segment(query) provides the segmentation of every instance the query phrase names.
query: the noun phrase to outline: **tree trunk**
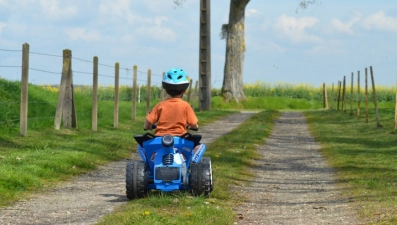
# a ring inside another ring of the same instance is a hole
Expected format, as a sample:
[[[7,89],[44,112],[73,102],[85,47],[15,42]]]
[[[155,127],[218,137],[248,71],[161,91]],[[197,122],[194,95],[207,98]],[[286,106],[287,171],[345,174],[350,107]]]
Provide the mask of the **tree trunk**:
[[[230,2],[229,21],[227,34],[226,49],[225,63],[223,84],[222,89],[222,94],[226,101],[234,100],[238,102],[245,99],[246,97],[243,91],[243,68],[245,52],[244,26],[245,16],[245,9],[250,0],[231,0]]]

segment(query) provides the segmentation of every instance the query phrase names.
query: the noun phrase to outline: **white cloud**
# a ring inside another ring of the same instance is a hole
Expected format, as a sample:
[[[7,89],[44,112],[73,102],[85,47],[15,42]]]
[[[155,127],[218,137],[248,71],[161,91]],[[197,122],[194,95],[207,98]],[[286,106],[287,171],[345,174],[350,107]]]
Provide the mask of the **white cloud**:
[[[364,20],[363,24],[364,28],[369,29],[367,30],[372,30],[372,29],[384,31],[397,32],[397,18],[388,16],[387,17],[383,11],[379,11],[378,13],[373,14]]]
[[[247,11],[245,12],[247,17],[254,17],[260,15],[259,11],[258,11],[255,9],[247,9],[249,10],[245,10]]]
[[[83,28],[68,28],[64,29],[64,31],[69,37],[72,40],[76,40],[80,39],[86,41],[98,41],[102,39],[100,33],[96,31],[89,31]]]
[[[170,42],[176,40],[176,36],[174,32],[170,29],[165,27],[157,26],[150,26],[152,27],[145,26],[147,27],[138,28],[137,31],[140,34],[144,36],[147,36],[153,39],[160,41],[166,42]]]
[[[58,3],[61,1],[47,0],[40,0],[40,4],[42,8],[43,14],[44,16],[48,16],[52,18],[71,18],[75,16],[78,12],[78,11],[77,7],[73,6],[63,6],[67,4],[67,1],[62,1],[62,7],[60,7]]]
[[[167,17],[159,16],[161,17],[155,17],[152,21],[148,20],[146,25],[142,26],[142,27],[137,29],[138,34],[142,34],[141,35],[150,37],[155,40],[163,41],[164,42],[168,42],[176,40],[176,35],[173,31],[173,30],[167,27],[163,27],[163,23],[169,20],[168,19]]]
[[[323,45],[319,45],[321,46],[316,46],[312,48],[312,49],[308,51],[309,54],[316,55],[342,55],[347,53],[348,52],[344,49],[338,48],[334,48],[331,46]]]
[[[7,27],[7,31],[11,33],[10,34],[20,35],[24,36],[24,34],[28,29],[29,26],[25,24],[18,21],[12,20],[11,20],[7,22],[6,26],[5,26],[2,28]]]
[[[126,35],[123,35],[121,38],[122,41],[126,43],[130,43],[134,42],[135,38],[135,36],[130,34]]]
[[[292,17],[287,16],[284,14],[279,17],[278,17],[276,22],[274,26],[273,27],[281,36],[285,36],[294,42],[298,43],[301,42],[320,42],[321,38],[318,37],[306,32],[306,29],[311,28],[317,23],[320,21],[316,18],[312,17],[303,17],[299,19]]]
[[[345,33],[352,34],[353,34],[352,28],[356,23],[360,21],[361,15],[358,13],[356,13],[348,22],[344,23],[338,19],[334,18],[331,22],[331,25],[334,30]]]
[[[99,6],[99,12],[103,14],[112,16],[116,18],[115,21],[119,21],[121,17],[121,19],[131,24],[132,23],[140,19],[132,13],[131,8],[131,1],[129,0],[119,0],[115,1],[113,0],[109,0],[104,2]]]
[[[2,22],[0,22],[0,36],[2,32],[3,27],[4,28],[7,27],[7,24]]]
[[[121,17],[126,16],[124,15],[129,14],[130,2],[131,1],[123,0],[119,0],[117,1],[105,1],[104,3],[100,4],[99,8],[100,12],[107,14],[115,15]]]
[[[173,1],[167,0],[143,0],[143,4],[148,8],[150,12],[159,13],[164,12],[165,9],[173,10],[177,7],[174,3]],[[187,4],[189,4],[190,0],[189,0],[185,2],[184,2],[182,6],[181,5],[182,9],[187,7]],[[174,12],[177,13],[177,11]]]

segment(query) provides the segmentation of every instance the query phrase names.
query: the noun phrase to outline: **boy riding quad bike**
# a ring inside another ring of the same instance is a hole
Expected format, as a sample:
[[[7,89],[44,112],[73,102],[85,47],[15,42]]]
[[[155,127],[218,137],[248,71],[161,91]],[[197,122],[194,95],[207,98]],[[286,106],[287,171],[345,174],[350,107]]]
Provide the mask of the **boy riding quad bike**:
[[[193,135],[186,131],[189,129],[194,130],[198,129],[198,120],[193,110],[189,104],[181,99],[189,84],[185,71],[178,68],[174,68],[166,72],[163,78],[162,86],[171,97],[162,102],[158,103],[146,117],[144,125],[144,130],[156,129],[154,134],[148,132],[142,135],[133,136],[138,143],[138,151],[141,157],[139,161],[134,160],[127,163],[126,174],[126,193],[128,199],[133,199],[145,197],[150,190],[157,190],[168,192],[179,190],[186,190],[196,196],[200,195],[209,196],[213,188],[211,159],[203,156],[206,150],[205,144],[200,144],[201,135]]]

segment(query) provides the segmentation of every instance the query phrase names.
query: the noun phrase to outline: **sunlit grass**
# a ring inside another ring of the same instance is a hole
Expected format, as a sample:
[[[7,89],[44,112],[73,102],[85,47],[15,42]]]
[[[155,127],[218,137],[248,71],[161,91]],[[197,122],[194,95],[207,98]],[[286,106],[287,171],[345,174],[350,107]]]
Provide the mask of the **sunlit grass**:
[[[245,178],[253,176],[247,172],[247,168],[253,165],[251,159],[257,159],[256,146],[261,144],[271,131],[273,120],[280,114],[276,110],[305,110],[313,134],[323,147],[322,152],[337,171],[344,193],[359,208],[361,217],[374,221],[374,224],[396,224],[397,219],[396,190],[397,185],[396,134],[394,127],[395,87],[377,87],[381,128],[376,127],[371,87],[369,99],[369,123],[365,123],[364,90],[361,91],[361,117],[357,120],[355,100],[350,116],[350,92],[347,92],[346,112],[336,109],[336,102],[331,93],[330,85],[327,86],[330,110],[322,110],[322,87],[315,87],[311,85],[282,83],[270,84],[258,82],[251,85],[245,85],[244,89],[248,99],[240,102],[225,103],[220,96],[212,97],[212,111],[196,112],[201,126],[229,114],[236,110],[268,110],[254,116],[237,129],[210,144],[206,153],[212,159],[215,185],[215,189],[209,199],[191,197],[184,193],[165,195],[156,192],[147,198],[129,202],[125,208],[120,208],[116,214],[105,217],[101,224],[204,224],[230,224],[236,219],[231,206],[245,197],[232,195],[227,185],[241,184]],[[122,100],[120,104],[118,129],[113,127],[113,91],[111,86],[102,88],[98,112],[98,132],[91,131],[92,93],[89,87],[80,87],[75,89],[78,129],[54,131],[53,126],[56,106],[58,98],[57,91],[54,87],[41,87],[29,85],[29,111],[28,136],[19,137],[19,119],[20,83],[0,80],[0,169],[0,205],[7,205],[19,199],[23,199],[32,192],[42,190],[52,186],[59,182],[89,171],[102,164],[131,156],[131,152],[136,151],[136,143],[131,136],[142,132],[142,126],[146,110],[146,104],[143,100],[137,107],[137,121],[131,121],[131,102]],[[126,100],[132,91],[129,87],[122,88]],[[152,106],[160,99],[153,97]]]
[[[0,80],[0,86],[7,90],[6,94],[0,94],[0,104],[6,104],[8,107],[0,107],[0,122],[2,122],[0,132],[0,206],[7,205],[17,200],[25,198],[31,192],[41,190],[54,185],[58,182],[66,180],[73,176],[88,172],[105,163],[130,157],[131,152],[135,152],[137,144],[133,138],[134,134],[143,133],[143,123],[146,112],[146,104],[137,104],[137,115],[136,120],[131,120],[131,103],[127,101],[120,101],[119,112],[119,125],[115,129],[113,125],[113,101],[98,101],[98,131],[92,131],[91,126],[92,105],[90,96],[76,91],[75,98],[78,129],[66,129],[54,130],[54,124],[55,112],[57,103],[58,93],[51,89],[30,85],[29,92],[28,131],[25,137],[19,136],[19,109],[20,83]],[[215,111],[196,113],[202,125],[234,112],[228,111]],[[151,102],[152,106],[159,100]]]
[[[374,224],[394,224],[397,220],[397,157],[397,139],[394,130],[394,109],[381,108],[379,111],[382,128],[377,127],[376,118],[372,109],[369,114],[369,122],[365,123],[365,116],[361,116],[358,120],[355,114],[352,116],[342,111],[329,110],[325,111],[311,111],[305,112],[309,122],[313,134],[322,146],[322,152],[327,158],[329,162],[338,172],[338,177],[342,184],[344,192],[358,208],[361,216],[366,219],[374,222]]]
[[[166,194],[159,192],[154,192],[147,198],[130,201],[127,205],[118,209],[116,213],[106,216],[98,225],[123,224],[193,224],[197,225],[206,224],[233,224],[236,220],[236,215],[233,209],[233,205],[240,203],[244,198],[244,196],[238,196],[230,190],[230,185],[238,185],[245,186],[250,184],[244,180],[250,180],[254,175],[248,172],[250,167],[254,166],[253,159],[258,159],[257,146],[261,145],[269,134],[273,126],[275,120],[279,115],[279,111],[263,111],[253,116],[233,131],[217,139],[207,146],[206,156],[211,158],[213,171],[214,189],[210,198],[193,197],[185,193],[173,194]]]

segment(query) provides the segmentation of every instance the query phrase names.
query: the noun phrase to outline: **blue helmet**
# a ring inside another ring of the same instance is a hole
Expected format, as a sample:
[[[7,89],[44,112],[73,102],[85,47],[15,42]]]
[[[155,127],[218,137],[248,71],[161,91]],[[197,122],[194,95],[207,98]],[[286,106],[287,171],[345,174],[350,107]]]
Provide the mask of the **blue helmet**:
[[[186,90],[189,85],[189,80],[187,79],[187,75],[185,71],[183,69],[177,68],[172,68],[165,73],[162,81],[162,85],[165,90],[183,91]]]

